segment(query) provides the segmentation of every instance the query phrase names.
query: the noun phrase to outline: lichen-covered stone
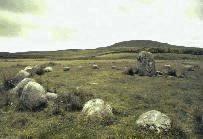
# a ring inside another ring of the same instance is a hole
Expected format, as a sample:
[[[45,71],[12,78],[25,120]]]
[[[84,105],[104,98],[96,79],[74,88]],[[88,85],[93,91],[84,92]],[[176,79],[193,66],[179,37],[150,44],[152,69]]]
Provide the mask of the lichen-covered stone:
[[[23,79],[20,83],[19,82],[16,86],[12,91],[12,93],[16,94],[20,97],[24,88],[28,83],[32,81],[33,83],[34,81],[35,80],[30,78],[27,78]]]
[[[83,108],[82,113],[83,113],[89,117],[97,117],[102,118],[109,117],[113,116],[112,109],[110,105],[105,103],[102,99],[91,99],[93,100],[88,100],[90,101],[86,102]]]
[[[22,92],[22,94],[20,98],[21,101],[23,105],[27,108],[31,110],[37,110],[42,108],[47,105],[46,91],[45,90],[41,85],[35,82],[32,82],[32,81],[28,83],[24,88]]]
[[[30,73],[24,70],[20,70],[22,71],[19,71],[17,75],[16,76],[16,77],[24,79],[25,78],[29,77],[30,75]]]
[[[149,111],[145,113],[144,113],[140,116],[136,122],[138,126],[141,126],[139,127],[144,128],[148,130],[152,130],[158,132],[158,133],[162,131],[168,131],[171,127],[171,121],[168,116],[160,112],[155,110],[150,110],[152,111]]]

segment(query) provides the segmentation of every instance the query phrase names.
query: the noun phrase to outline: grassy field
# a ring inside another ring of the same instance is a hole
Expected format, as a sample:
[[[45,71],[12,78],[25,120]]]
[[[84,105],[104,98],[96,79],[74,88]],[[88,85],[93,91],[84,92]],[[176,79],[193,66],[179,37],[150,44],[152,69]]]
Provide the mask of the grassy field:
[[[80,111],[67,111],[63,110],[58,114],[53,114],[53,102],[45,109],[37,112],[23,111],[19,111],[16,106],[12,99],[8,103],[4,103],[6,97],[2,95],[0,99],[0,138],[12,138],[17,137],[24,138],[28,137],[33,138],[119,138],[162,138],[164,135],[146,134],[140,131],[135,122],[139,115],[149,110],[158,110],[168,115],[173,120],[173,129],[169,135],[166,135],[170,138],[203,138],[202,131],[203,93],[203,65],[202,56],[187,55],[187,54],[182,55],[174,54],[173,56],[168,54],[155,54],[157,70],[162,70],[165,64],[169,64],[177,70],[179,76],[184,70],[184,65],[193,65],[195,64],[200,66],[200,70],[192,71],[187,71],[185,78],[171,77],[146,77],[134,75],[134,76],[127,75],[123,73],[124,67],[129,67],[136,64],[136,53],[123,53],[121,54],[111,54],[101,55],[95,58],[84,60],[64,60],[36,59],[0,59],[0,73],[9,76],[14,76],[20,70],[29,65],[33,66],[38,64],[42,64],[52,62],[54,71],[40,76],[35,75],[33,78],[42,85],[49,91],[56,92],[59,96],[76,91],[87,95],[91,94],[95,98],[100,98],[106,101],[113,107],[114,117],[110,123],[91,123],[83,120]],[[96,63],[100,68],[95,70],[91,68],[92,63]],[[66,72],[62,71],[64,66],[68,66],[72,69]],[[0,84],[4,83],[1,75]],[[112,66],[116,66],[118,69],[112,69]]]

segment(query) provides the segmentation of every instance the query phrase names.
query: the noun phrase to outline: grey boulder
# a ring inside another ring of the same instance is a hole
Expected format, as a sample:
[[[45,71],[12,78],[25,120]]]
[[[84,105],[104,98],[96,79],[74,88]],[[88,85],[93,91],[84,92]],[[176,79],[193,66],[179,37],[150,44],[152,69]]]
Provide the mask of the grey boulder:
[[[28,109],[33,110],[37,110],[45,107],[47,104],[46,92],[44,88],[39,84],[35,82],[32,81],[28,83],[24,88],[22,92],[22,94],[20,98],[21,103],[22,101],[23,106],[24,106]]]
[[[150,110],[152,111],[149,111],[145,113],[144,113],[140,116],[139,117],[137,121],[136,122],[138,126],[146,129],[149,130],[155,131],[159,133],[160,132],[164,131],[168,131],[171,127],[171,121],[168,116],[164,114],[159,111],[154,110]]]

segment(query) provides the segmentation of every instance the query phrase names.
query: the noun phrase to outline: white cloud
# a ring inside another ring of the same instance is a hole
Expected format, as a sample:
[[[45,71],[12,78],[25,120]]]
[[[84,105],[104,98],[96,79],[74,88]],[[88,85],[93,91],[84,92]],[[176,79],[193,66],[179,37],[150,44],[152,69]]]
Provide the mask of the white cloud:
[[[21,17],[23,23],[30,26],[24,28],[20,36],[13,38],[6,38],[4,37],[0,39],[1,44],[0,51],[18,51],[41,50],[54,50],[61,49],[84,48],[93,48],[107,46],[113,43],[129,40],[143,39],[160,41],[180,45],[199,47],[203,47],[203,41],[201,36],[203,36],[203,21],[197,16],[196,9],[197,0],[170,0],[170,2],[167,0],[110,0],[88,0],[84,1],[78,0],[47,0],[47,11],[41,16],[26,14],[22,14]]]

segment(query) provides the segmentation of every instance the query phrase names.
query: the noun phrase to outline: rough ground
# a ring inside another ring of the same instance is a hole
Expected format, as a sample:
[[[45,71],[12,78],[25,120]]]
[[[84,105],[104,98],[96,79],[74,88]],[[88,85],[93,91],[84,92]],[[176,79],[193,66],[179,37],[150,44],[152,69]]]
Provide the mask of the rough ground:
[[[100,56],[99,60],[59,60],[53,61],[49,59],[4,59],[0,60],[0,70],[1,74],[14,75],[20,70],[29,65],[34,66],[34,65],[52,62],[54,63],[53,72],[40,76],[35,75],[34,79],[48,90],[57,93],[58,95],[68,93],[72,90],[78,90],[79,92],[93,94],[96,98],[100,98],[106,101],[113,107],[115,116],[111,124],[107,124],[89,123],[82,120],[80,113],[80,111],[72,112],[65,111],[61,114],[55,115],[52,112],[50,106],[43,110],[38,112],[20,111],[16,110],[16,106],[8,101],[8,105],[4,105],[2,98],[0,98],[0,138],[11,137],[20,137],[57,138],[85,138],[89,137],[100,138],[114,137],[116,138],[124,136],[130,138],[152,138],[155,136],[160,138],[162,137],[150,133],[146,134],[139,130],[136,124],[136,119],[143,113],[149,110],[158,110],[169,116],[173,121],[173,130],[172,134],[168,135],[171,138],[179,136],[179,138],[203,138],[202,123],[198,118],[202,116],[203,100],[203,65],[202,56],[198,56],[198,59],[193,59],[191,55],[185,55],[183,56],[189,59],[183,60],[177,60],[173,57],[174,60],[156,60],[157,70],[161,70],[166,63],[176,68],[178,75],[182,72],[184,65],[192,64],[196,64],[200,65],[200,70],[187,72],[187,77],[183,78],[171,77],[155,77],[133,76],[122,74],[123,68],[135,65],[136,61],[136,55],[124,53],[122,54],[110,54]],[[91,67],[92,63],[96,63],[101,69],[92,69]],[[159,59],[167,59],[168,55],[159,54]],[[63,66],[71,67],[70,71],[63,72]],[[102,60],[102,56],[105,59],[116,59],[114,60]],[[119,69],[112,69],[112,66],[115,66]],[[2,77],[0,79],[0,85],[3,81]]]

